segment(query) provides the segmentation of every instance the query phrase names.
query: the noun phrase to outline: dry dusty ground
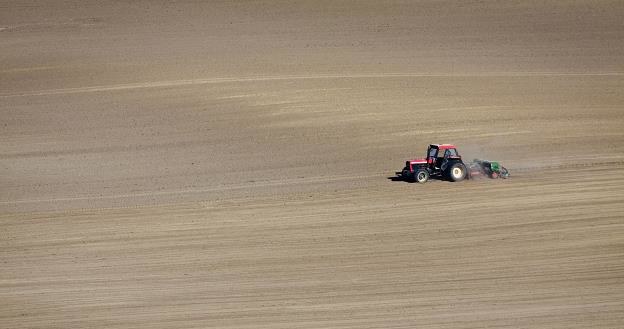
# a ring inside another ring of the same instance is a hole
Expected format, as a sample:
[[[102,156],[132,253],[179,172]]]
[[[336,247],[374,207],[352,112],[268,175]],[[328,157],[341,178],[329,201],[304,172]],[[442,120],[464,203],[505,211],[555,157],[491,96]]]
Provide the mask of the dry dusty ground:
[[[624,30],[624,4],[619,1],[514,2],[250,1],[139,1],[133,2],[61,1],[0,1],[0,328],[506,328],[621,328],[624,321]],[[500,160],[512,171],[512,179],[412,184],[389,179],[408,157],[422,156],[429,142],[454,142],[466,158],[483,157]]]

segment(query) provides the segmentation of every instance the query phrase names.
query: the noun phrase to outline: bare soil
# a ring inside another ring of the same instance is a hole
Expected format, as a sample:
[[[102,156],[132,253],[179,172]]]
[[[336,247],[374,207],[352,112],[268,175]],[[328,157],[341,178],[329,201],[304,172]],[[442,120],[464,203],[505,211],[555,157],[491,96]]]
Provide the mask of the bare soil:
[[[624,5],[618,1],[523,2],[377,1],[222,1],[198,2],[0,1],[0,328],[546,328],[619,328],[624,321],[624,132]],[[464,157],[500,160],[512,173],[511,179],[413,184],[390,179],[408,158],[422,157],[429,143],[455,143]]]

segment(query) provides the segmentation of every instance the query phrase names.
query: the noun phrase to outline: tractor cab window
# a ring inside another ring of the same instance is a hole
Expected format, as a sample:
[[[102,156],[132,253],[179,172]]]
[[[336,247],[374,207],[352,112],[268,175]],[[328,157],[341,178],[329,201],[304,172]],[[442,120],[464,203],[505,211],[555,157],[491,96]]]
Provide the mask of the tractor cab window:
[[[437,155],[438,149],[436,148],[430,148],[429,152],[428,157],[436,157]]]
[[[444,157],[458,157],[458,153],[457,153],[456,149],[452,148],[453,149],[446,149],[444,155]]]

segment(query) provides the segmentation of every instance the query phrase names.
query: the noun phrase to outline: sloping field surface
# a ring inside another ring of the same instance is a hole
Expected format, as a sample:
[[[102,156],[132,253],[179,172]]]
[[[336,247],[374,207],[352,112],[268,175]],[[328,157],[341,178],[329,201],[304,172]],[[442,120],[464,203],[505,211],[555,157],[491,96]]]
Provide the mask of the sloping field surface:
[[[620,328],[624,322],[624,98],[624,7],[621,2],[390,2],[370,1],[311,2],[248,1],[90,2],[33,1],[0,3],[0,328]],[[434,179],[423,186],[391,179],[408,158],[423,157],[428,143],[455,143],[465,159],[482,158],[501,161],[512,173],[510,180],[478,180],[453,183]]]

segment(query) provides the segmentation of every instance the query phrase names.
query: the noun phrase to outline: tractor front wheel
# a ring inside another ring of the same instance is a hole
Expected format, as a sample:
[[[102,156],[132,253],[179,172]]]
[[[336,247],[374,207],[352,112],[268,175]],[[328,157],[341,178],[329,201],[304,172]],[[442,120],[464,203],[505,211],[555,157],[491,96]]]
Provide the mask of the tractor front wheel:
[[[459,162],[453,164],[448,168],[448,172],[447,176],[451,181],[456,182],[461,181],[465,179],[467,175],[467,170],[464,164]]]
[[[415,182],[420,183],[424,183],[428,181],[429,177],[429,173],[427,170],[423,169],[420,169],[415,172],[414,177]]]

